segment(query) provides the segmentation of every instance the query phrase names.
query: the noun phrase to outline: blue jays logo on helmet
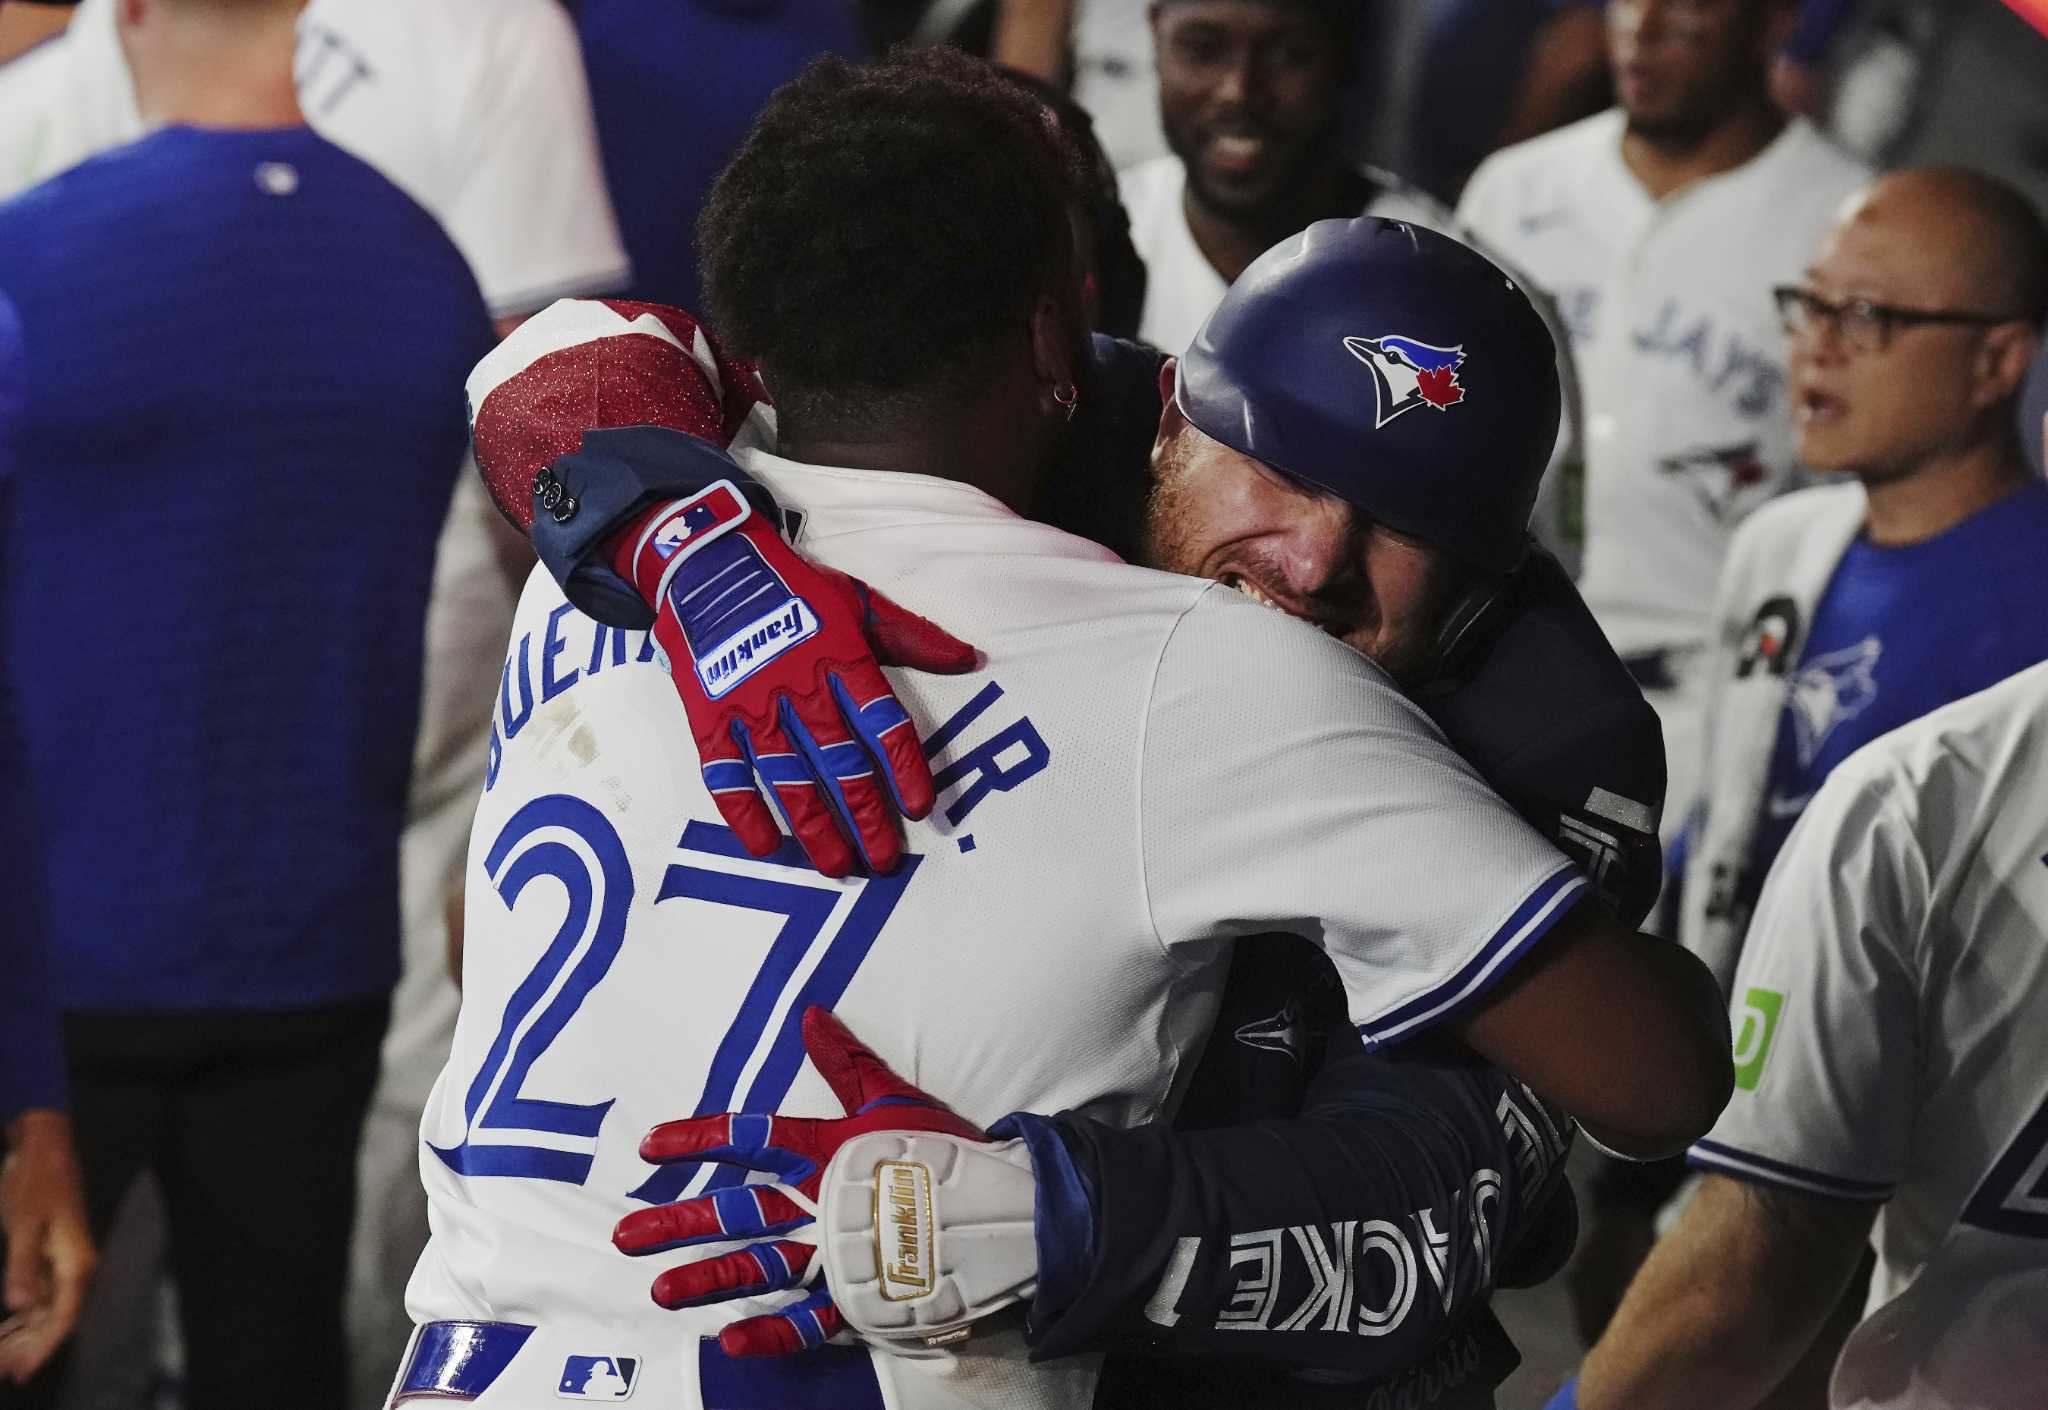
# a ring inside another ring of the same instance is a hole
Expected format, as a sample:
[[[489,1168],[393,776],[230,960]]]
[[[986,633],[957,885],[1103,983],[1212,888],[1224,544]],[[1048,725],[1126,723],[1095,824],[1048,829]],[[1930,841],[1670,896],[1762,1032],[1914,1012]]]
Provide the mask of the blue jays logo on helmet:
[[[1417,406],[1428,405],[1441,412],[1465,400],[1465,391],[1456,374],[1466,359],[1462,344],[1448,349],[1401,335],[1386,334],[1376,338],[1344,337],[1344,348],[1372,373],[1377,400],[1376,430]]]

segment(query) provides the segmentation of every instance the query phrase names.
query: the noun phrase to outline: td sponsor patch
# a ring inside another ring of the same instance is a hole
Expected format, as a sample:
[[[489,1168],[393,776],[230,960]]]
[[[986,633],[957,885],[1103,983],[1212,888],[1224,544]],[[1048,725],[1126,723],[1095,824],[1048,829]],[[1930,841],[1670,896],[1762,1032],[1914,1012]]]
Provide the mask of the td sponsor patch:
[[[1754,1091],[1757,1087],[1770,1052],[1784,998],[1782,992],[1760,987],[1749,987],[1745,993],[1737,1016],[1733,1058],[1735,1066],[1734,1080],[1738,1089]]]

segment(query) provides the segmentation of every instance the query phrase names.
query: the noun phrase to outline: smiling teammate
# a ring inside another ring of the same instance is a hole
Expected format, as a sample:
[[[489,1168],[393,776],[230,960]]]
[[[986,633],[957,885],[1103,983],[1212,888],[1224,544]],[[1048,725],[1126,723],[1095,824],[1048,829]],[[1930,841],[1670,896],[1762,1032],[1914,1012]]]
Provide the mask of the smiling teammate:
[[[1150,9],[1158,72],[1158,105],[1170,152],[1120,173],[1120,195],[1130,215],[1133,243],[1146,264],[1148,280],[1139,337],[1176,354],[1186,347],[1233,280],[1264,251],[1318,219],[1369,214],[1447,228],[1450,214],[1426,194],[1381,169],[1353,166],[1339,147],[1342,99],[1356,68],[1363,17],[1360,0],[1165,0]]]

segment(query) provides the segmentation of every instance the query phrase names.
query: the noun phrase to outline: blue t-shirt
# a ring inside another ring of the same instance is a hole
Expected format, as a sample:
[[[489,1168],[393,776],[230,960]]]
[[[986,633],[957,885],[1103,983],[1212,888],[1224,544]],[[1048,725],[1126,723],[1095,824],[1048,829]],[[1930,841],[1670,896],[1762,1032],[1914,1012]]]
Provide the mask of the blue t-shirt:
[[[0,286],[14,299],[31,355],[10,529],[0,550],[5,646],[47,851],[52,962],[60,1005],[73,1012],[272,1011],[385,994],[398,967],[398,853],[417,716],[424,616],[435,546],[466,445],[463,379],[490,342],[489,319],[465,262],[431,217],[373,170],[302,127],[253,132],[173,127],[87,162],[0,207]]]
[[[1805,806],[1834,767],[1864,744],[1947,703],[1964,698],[2048,657],[2048,485],[2032,482],[1931,540],[1902,547],[1878,547],[1860,539],[1848,549],[1820,601],[1797,665],[1790,673],[1756,840],[1754,876],[1763,877]]]
[[[633,271],[631,296],[703,311],[695,250],[695,223],[715,181],[775,88],[797,75],[810,60],[828,51],[862,59],[867,49],[852,6],[841,0],[580,0],[575,13],[608,186]]]

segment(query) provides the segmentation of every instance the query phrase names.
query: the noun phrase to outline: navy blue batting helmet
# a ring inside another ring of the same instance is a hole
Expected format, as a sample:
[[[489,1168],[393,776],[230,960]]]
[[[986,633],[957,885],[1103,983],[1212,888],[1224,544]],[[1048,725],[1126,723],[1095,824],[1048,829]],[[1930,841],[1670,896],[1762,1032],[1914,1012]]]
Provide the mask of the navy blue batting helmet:
[[[1265,253],[1240,276],[1180,361],[1174,399],[1185,418],[1206,434],[1300,482],[1339,497],[1367,516],[1490,572],[1509,572],[1522,557],[1535,496],[1558,435],[1560,394],[1552,336],[1520,285],[1487,259],[1454,239],[1411,224],[1366,217],[1318,222]]]

